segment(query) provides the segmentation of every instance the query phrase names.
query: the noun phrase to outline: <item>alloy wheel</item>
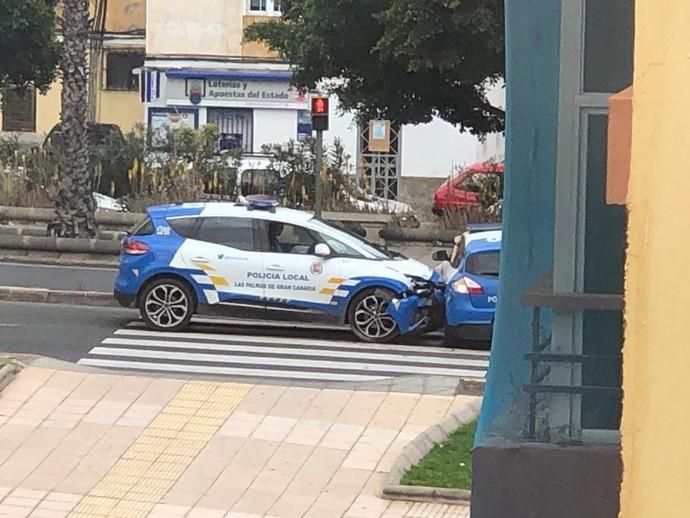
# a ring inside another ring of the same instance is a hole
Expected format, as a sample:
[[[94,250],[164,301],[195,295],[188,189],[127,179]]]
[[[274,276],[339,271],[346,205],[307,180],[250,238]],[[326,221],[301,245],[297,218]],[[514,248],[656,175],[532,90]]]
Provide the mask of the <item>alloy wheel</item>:
[[[387,312],[387,308],[389,301],[385,298],[374,293],[363,298],[357,305],[354,311],[354,324],[363,335],[375,341],[380,341],[390,336],[396,332],[397,325],[395,321]]]
[[[177,286],[170,284],[159,284],[149,291],[146,297],[144,305],[144,309],[149,319],[157,326],[163,328],[172,328],[181,324],[186,318],[190,309],[190,301],[184,291]]]

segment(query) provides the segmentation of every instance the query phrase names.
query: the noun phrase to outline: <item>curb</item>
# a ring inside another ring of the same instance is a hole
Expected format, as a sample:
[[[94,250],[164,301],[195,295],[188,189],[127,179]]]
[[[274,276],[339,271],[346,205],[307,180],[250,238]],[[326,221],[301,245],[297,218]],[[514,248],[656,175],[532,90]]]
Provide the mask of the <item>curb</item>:
[[[462,426],[469,423],[478,417],[481,406],[481,399],[459,409],[440,422],[430,427],[419,435],[409,444],[405,447],[393,466],[382,491],[383,497],[392,500],[403,500],[425,502],[452,503],[469,502],[471,498],[471,491],[467,490],[418,486],[408,486],[400,484],[401,479],[410,468],[418,463],[435,445],[444,441],[452,433]]]
[[[15,378],[20,369],[18,365],[13,362],[5,365],[0,369],[0,392],[2,392]]]
[[[40,288],[29,288],[0,286],[0,300],[6,301],[44,303],[65,304],[96,306],[119,306],[111,293],[84,291],[52,290]]]
[[[75,257],[70,257],[69,254],[58,254],[51,256],[37,254],[21,255],[4,253],[0,249],[0,263],[9,263],[31,265],[62,266],[109,269],[117,269],[119,266],[119,257],[114,256],[111,261],[92,259],[88,256],[88,258],[77,257],[81,254],[73,254]]]

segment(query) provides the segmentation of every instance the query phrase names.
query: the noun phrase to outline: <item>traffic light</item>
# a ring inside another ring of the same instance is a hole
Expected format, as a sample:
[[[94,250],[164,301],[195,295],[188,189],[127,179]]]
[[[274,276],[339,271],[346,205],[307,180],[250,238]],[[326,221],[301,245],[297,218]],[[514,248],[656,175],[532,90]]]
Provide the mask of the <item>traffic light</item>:
[[[329,126],[329,101],[328,97],[320,96],[312,97],[311,102],[312,128],[317,131],[327,131]]]

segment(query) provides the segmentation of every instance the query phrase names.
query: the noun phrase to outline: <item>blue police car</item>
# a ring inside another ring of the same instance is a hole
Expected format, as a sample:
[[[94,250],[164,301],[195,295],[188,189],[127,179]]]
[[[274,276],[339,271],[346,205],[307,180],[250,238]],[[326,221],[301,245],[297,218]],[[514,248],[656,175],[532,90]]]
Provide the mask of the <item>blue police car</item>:
[[[447,345],[452,346],[468,341],[486,341],[491,339],[496,306],[498,298],[499,272],[499,263],[501,243],[501,230],[474,233],[466,241],[457,270],[450,279],[445,291],[446,310],[445,341]]]
[[[223,316],[300,321],[324,320],[348,325],[360,340],[372,342],[387,342],[400,335],[429,329],[433,322],[442,322],[443,286],[439,275],[426,265],[388,252],[359,237],[305,212],[278,207],[274,199],[254,195],[243,203],[195,203],[166,205],[149,208],[147,218],[123,240],[119,273],[115,285],[115,296],[122,305],[138,307],[145,325],[154,330],[178,331],[186,328],[195,313],[209,313]]]

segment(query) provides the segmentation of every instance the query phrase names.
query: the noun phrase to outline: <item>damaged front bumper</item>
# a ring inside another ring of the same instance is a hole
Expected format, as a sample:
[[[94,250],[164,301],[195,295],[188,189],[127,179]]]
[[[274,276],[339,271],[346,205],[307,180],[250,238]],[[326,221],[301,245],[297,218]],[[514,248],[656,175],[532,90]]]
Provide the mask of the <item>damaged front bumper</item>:
[[[428,332],[440,328],[443,324],[445,316],[443,291],[439,289],[430,289],[411,293],[407,293],[390,301],[387,310],[388,314],[397,322],[400,334],[409,334],[415,332]]]

